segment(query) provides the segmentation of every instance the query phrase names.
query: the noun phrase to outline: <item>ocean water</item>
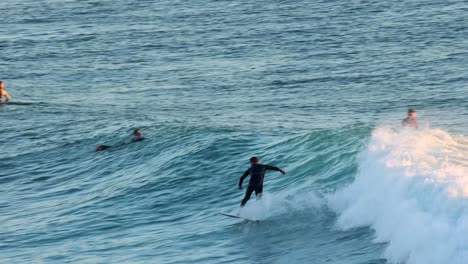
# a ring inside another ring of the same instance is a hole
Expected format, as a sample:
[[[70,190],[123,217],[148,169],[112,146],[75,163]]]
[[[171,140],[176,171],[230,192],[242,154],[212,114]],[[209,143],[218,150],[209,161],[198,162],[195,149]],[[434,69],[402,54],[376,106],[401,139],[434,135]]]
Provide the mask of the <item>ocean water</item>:
[[[459,264],[468,263],[468,37],[468,2],[424,0],[401,1],[288,1],[68,0],[18,1],[0,1],[0,77],[16,104],[0,104],[0,263],[208,263]],[[251,199],[240,214],[260,221],[246,221],[224,217],[219,212],[237,212],[244,192],[237,189],[238,181],[254,154],[264,162],[287,170],[285,177],[276,172],[267,173],[262,200]],[[128,141],[134,128],[141,128],[146,141],[95,153],[96,144],[116,145]],[[417,109],[421,130],[402,130],[400,124],[410,106]]]

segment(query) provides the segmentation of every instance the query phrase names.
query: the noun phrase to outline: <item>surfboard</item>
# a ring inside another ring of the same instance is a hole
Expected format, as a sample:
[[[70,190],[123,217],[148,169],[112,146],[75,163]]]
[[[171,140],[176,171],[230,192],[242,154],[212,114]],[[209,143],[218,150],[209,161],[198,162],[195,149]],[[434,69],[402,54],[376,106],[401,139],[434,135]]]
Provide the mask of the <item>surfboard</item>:
[[[241,216],[234,214],[227,213],[221,212],[219,212],[223,215],[228,217],[241,219],[249,221],[254,221],[259,222],[259,220],[255,220],[241,217]]]

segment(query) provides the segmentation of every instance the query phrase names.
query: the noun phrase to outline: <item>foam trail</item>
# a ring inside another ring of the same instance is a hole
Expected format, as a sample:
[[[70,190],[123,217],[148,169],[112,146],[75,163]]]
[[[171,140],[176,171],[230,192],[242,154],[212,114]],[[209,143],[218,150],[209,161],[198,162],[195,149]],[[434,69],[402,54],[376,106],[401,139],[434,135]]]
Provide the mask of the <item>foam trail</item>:
[[[419,131],[402,130],[397,131],[382,126],[374,131],[367,149],[362,152],[359,158],[359,170],[353,183],[328,197],[329,206],[338,213],[337,227],[344,229],[365,226],[369,226],[375,230],[375,242],[388,242],[384,255],[391,263],[423,264],[441,264],[445,263],[456,264],[468,263],[468,138],[464,136],[453,136],[442,130],[430,129]]]
[[[229,213],[234,214],[240,213],[238,215],[246,219],[257,220],[265,220],[273,216],[285,215],[295,211],[302,211],[306,209],[310,209],[315,210],[323,206],[324,204],[321,198],[312,192],[302,193],[299,195],[295,195],[296,193],[291,194],[290,192],[283,192],[272,194],[264,192],[261,199],[256,199],[253,195],[244,208],[234,210]]]
[[[254,220],[263,220],[269,217],[270,215],[272,198],[271,197],[268,193],[264,192],[261,198],[262,199],[256,199],[253,194],[252,197],[248,202],[245,207],[239,210],[239,216],[240,216],[244,218]]]

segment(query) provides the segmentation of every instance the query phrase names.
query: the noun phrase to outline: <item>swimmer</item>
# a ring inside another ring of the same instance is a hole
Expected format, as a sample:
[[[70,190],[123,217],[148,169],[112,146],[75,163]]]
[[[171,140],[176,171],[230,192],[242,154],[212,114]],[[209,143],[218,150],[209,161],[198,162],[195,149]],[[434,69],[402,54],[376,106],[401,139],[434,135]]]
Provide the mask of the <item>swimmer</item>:
[[[140,129],[135,129],[133,132],[133,137],[132,137],[130,142],[128,143],[123,143],[119,145],[115,146],[105,145],[97,145],[96,147],[96,151],[101,151],[106,150],[112,148],[121,147],[127,145],[131,143],[139,142],[144,140],[144,138]]]
[[[413,109],[409,109],[408,112],[408,117],[404,119],[403,118],[402,125],[404,127],[412,127],[410,128],[418,129],[419,127],[418,123],[416,119],[416,115],[417,115],[415,110]]]
[[[0,81],[0,102],[2,102],[3,97],[6,97],[6,102],[7,102],[11,100],[11,98],[7,91],[4,89],[4,85],[3,81]]]
[[[131,142],[135,142],[142,141],[144,140],[144,136],[143,138],[142,133],[140,129],[135,129],[133,133],[133,138],[132,136]]]

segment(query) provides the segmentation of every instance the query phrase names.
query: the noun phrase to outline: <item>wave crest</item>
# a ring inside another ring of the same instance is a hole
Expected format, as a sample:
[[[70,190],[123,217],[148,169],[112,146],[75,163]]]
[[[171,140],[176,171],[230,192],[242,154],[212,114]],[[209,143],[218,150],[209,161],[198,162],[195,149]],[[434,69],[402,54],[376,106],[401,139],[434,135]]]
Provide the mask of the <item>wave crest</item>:
[[[375,230],[375,241],[389,243],[383,255],[392,262],[403,262],[414,264],[466,263],[468,256],[468,139],[463,136],[454,136],[442,130],[432,129],[417,131],[404,130],[398,131],[383,126],[374,131],[367,148],[360,154],[358,172],[353,183],[339,190],[328,198],[329,206],[339,214],[337,226],[343,230],[363,226],[369,226]]]

